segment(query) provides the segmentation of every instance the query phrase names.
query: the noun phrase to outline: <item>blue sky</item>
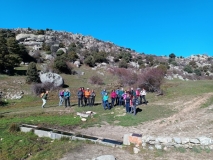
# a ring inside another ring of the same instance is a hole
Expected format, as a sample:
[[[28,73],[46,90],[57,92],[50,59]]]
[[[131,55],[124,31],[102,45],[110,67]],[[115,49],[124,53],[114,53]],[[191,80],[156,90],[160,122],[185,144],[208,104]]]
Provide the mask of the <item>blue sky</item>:
[[[206,54],[213,57],[213,0],[59,0],[1,0],[0,5],[1,5],[0,16],[1,21],[0,28],[25,28],[29,27],[33,29],[44,29],[49,28],[54,30],[71,32],[74,33],[80,33],[84,35],[89,35],[101,40],[110,41],[117,45],[131,49],[141,53],[159,55],[157,56],[168,55],[173,52],[176,56],[182,56],[187,57],[193,54]]]

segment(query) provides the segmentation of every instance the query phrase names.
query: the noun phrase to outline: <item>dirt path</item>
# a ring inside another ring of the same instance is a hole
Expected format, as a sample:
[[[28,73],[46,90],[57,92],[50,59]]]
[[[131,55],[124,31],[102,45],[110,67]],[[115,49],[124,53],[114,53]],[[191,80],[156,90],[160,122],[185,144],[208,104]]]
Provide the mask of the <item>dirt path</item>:
[[[196,137],[201,135],[206,136],[213,137],[212,132],[213,134],[213,124],[209,122],[211,122],[213,115],[212,106],[205,108],[200,109],[201,104],[205,102],[209,98],[213,95],[213,93],[207,93],[209,94],[204,94],[186,102],[178,102],[176,108],[178,108],[179,112],[167,118],[163,118],[153,121],[144,123],[137,126],[131,127],[114,126],[107,124],[103,125],[100,127],[92,127],[84,129],[77,128],[74,132],[79,132],[83,134],[93,135],[94,136],[105,137],[114,139],[118,140],[122,140],[123,135],[127,133],[140,133],[144,135],[168,136],[181,136]]]

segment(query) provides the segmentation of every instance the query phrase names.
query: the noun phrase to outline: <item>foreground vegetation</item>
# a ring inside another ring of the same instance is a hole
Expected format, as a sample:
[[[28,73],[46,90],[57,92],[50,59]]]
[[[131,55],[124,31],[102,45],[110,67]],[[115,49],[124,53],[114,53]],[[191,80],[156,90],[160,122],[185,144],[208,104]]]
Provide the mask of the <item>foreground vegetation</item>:
[[[147,98],[149,102],[147,106],[145,105],[138,106],[138,111],[136,116],[129,114],[125,115],[125,111],[124,107],[120,106],[104,111],[101,104],[100,93],[103,88],[107,88],[109,92],[112,88],[109,86],[94,86],[86,82],[90,76],[96,74],[90,70],[90,74],[86,74],[84,78],[79,78],[78,76],[62,75],[65,80],[66,84],[71,90],[71,102],[72,106],[71,109],[66,109],[58,106],[58,100],[57,91],[51,92],[48,101],[46,108],[42,109],[41,106],[41,101],[39,97],[30,95],[25,96],[19,100],[10,100],[4,103],[6,104],[0,107],[0,159],[24,159],[28,158],[33,159],[58,159],[71,150],[76,149],[87,142],[83,142],[64,140],[53,140],[46,138],[39,138],[32,133],[25,133],[19,132],[15,126],[25,123],[54,128],[59,128],[71,131],[75,127],[84,127],[97,126],[102,127],[106,122],[112,125],[131,126],[136,126],[141,123],[145,123],[148,121],[152,121],[164,117],[168,117],[178,111],[173,106],[169,105],[169,102],[180,100],[180,103],[202,94],[212,92],[213,82],[208,80],[202,81],[180,81],[182,80],[165,81],[161,88],[164,92],[164,96],[158,96],[154,93],[148,93]],[[79,86],[83,86],[95,89],[97,95],[96,100],[96,105],[93,107],[77,107],[77,100],[75,96],[77,90]],[[85,122],[82,122],[78,116],[76,116],[76,112],[84,112],[90,110],[97,113],[97,114],[90,118]],[[106,85],[112,83],[114,78],[109,75],[102,78]],[[17,76],[13,77],[1,76],[1,80],[9,82],[17,78]],[[200,107],[203,108],[213,104],[213,97],[212,97]],[[26,84],[20,87],[29,90],[30,86]],[[157,151],[156,155],[161,157],[163,153]],[[25,76],[18,76],[19,80],[25,79]],[[7,86],[2,86],[3,88]]]

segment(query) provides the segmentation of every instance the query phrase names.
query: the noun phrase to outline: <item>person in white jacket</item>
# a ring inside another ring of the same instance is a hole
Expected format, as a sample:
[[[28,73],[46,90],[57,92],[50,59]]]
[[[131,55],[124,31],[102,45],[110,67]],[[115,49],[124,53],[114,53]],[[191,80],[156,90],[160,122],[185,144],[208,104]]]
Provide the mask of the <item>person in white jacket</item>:
[[[140,103],[142,104],[143,103],[142,100],[143,99],[145,104],[147,105],[147,102],[145,97],[146,95],[146,90],[143,88],[140,93]]]

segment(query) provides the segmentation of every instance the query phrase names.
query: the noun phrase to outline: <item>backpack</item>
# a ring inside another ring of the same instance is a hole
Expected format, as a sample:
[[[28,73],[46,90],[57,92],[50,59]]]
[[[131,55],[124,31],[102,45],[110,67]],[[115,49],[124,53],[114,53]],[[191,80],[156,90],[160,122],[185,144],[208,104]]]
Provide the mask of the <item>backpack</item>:
[[[47,94],[45,92],[42,97],[42,99],[47,99]]]
[[[64,92],[62,90],[60,93],[60,96],[64,96]]]

